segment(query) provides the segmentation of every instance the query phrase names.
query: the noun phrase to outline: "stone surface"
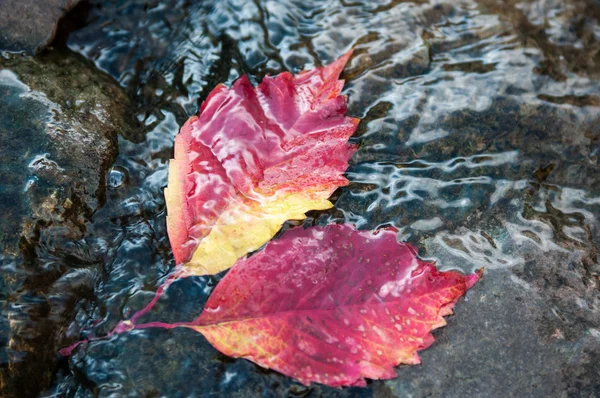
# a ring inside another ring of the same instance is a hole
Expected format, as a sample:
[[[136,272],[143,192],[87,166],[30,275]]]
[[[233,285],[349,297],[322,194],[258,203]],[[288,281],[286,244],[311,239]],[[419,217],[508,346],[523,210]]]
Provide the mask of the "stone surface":
[[[42,1],[30,0],[1,0],[0,5],[0,50],[34,52],[47,46],[55,36],[58,22],[67,12],[78,4],[81,0],[46,0]]]
[[[0,234],[1,263],[3,267],[1,290],[2,313],[7,317],[1,324],[3,349],[0,387],[13,389],[26,397],[51,380],[51,367],[56,360],[51,335],[63,324],[63,312],[68,306],[68,300],[58,300],[53,294],[66,295],[81,288],[73,280],[60,282],[60,277],[69,268],[57,267],[50,260],[39,261],[39,251],[42,246],[56,257],[66,256],[76,263],[78,254],[68,243],[85,237],[87,223],[105,201],[107,171],[117,155],[117,135],[133,127],[127,124],[129,99],[108,77],[87,68],[86,62],[68,53],[42,58],[8,56],[0,59],[0,190],[2,192]],[[45,320],[32,327],[41,315]]]
[[[6,234],[4,239],[24,237],[26,241],[35,240],[39,233],[37,225],[68,224],[72,232],[81,231],[71,238],[82,235],[85,221],[105,202],[106,172],[114,160],[117,153],[117,133],[125,134],[132,129],[133,123],[128,122],[133,119],[130,100],[121,89],[103,74],[89,71],[84,61],[76,57],[54,54],[41,59],[17,56],[0,57],[4,90],[1,125],[2,131],[3,185],[16,195],[13,200],[4,203],[8,210],[14,204],[29,205],[31,212],[26,221],[20,222],[20,228],[9,229],[13,234]],[[14,245],[7,252],[17,254]]]

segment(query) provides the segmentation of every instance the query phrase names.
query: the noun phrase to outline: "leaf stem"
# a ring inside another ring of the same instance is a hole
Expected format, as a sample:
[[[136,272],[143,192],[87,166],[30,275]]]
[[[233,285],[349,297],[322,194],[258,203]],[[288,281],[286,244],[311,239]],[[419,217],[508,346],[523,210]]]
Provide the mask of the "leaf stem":
[[[136,325],[137,320],[152,310],[160,298],[171,284],[178,279],[183,278],[190,275],[183,265],[178,265],[157,290],[153,299],[142,309],[136,312],[130,319],[119,322],[111,332],[104,336],[86,338],[61,349],[59,352],[62,356],[70,356],[76,348],[82,344],[94,341],[106,339],[112,336],[130,331],[134,329],[140,329],[156,327],[169,329],[180,326],[191,326],[193,324],[182,322],[171,324],[160,322],[152,322]]]

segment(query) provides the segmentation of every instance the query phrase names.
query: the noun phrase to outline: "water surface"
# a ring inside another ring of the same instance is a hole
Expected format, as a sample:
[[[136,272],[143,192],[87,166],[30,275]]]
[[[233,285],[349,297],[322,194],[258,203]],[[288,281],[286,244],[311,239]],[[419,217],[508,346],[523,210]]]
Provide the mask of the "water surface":
[[[41,244],[37,261],[62,263],[61,275],[87,287],[56,331],[65,342],[91,335],[103,335],[149,301],[158,285],[174,266],[166,233],[163,191],[175,133],[219,81],[229,84],[245,72],[256,83],[267,73],[295,72],[329,63],[350,48],[356,49],[344,73],[350,115],[363,118],[353,140],[361,145],[346,173],[352,184],[335,192],[335,209],[311,213],[305,225],[350,221],[367,230],[391,224],[400,230],[399,239],[418,245],[422,257],[437,261],[439,268],[470,272],[485,266],[485,278],[460,302],[447,327],[434,332],[437,342],[422,354],[423,366],[399,367],[397,380],[371,382],[366,389],[331,389],[318,385],[307,387],[246,361],[227,358],[212,348],[201,335],[188,330],[143,330],[83,346],[69,359],[59,359],[56,346],[49,352],[58,362],[49,361],[50,382],[40,384],[40,396],[417,396],[593,396],[600,393],[600,246],[600,5],[595,1],[327,1],[221,1],[91,1],[86,26],[70,34],[66,44],[124,87],[134,102],[143,134],[120,136],[118,158],[108,173],[106,203],[89,218],[84,239],[53,243],[66,249],[57,254]],[[187,278],[174,284],[149,318],[171,322],[195,319],[220,276]],[[31,329],[44,322],[44,318],[31,321]]]

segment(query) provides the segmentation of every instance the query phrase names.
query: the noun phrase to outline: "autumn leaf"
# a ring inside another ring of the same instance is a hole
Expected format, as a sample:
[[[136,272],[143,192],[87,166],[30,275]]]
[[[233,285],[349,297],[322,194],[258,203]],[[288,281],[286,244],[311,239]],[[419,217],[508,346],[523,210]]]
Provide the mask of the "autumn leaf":
[[[215,274],[232,266],[237,259],[261,246],[274,236],[286,220],[303,220],[308,210],[323,210],[333,206],[327,199],[335,189],[348,183],[343,174],[356,147],[347,142],[357,127],[358,119],[345,116],[348,99],[340,94],[343,84],[338,78],[352,52],[348,52],[332,64],[296,75],[286,72],[273,77],[267,76],[255,89],[245,75],[237,80],[230,89],[223,85],[216,86],[202,106],[199,116],[188,119],[175,140],[175,154],[169,165],[168,186],[165,190],[168,232],[176,263],[185,265],[186,273],[196,275]]]
[[[480,278],[480,272],[466,276],[451,271],[439,272],[434,265],[417,259],[417,250],[412,245],[396,242],[396,229],[386,229],[376,232],[358,231],[351,225],[331,225],[307,229],[297,228],[287,231],[280,239],[270,242],[263,250],[248,258],[240,260],[219,283],[211,295],[201,315],[191,323],[168,324],[157,322],[135,325],[130,322],[122,326],[120,331],[153,327],[187,327],[202,333],[218,350],[229,356],[246,358],[264,367],[276,370],[307,384],[317,382],[333,386],[365,386],[365,378],[388,379],[396,376],[394,366],[401,364],[419,364],[417,352],[430,346],[434,340],[430,331],[446,324],[443,316],[451,314],[453,305]]]

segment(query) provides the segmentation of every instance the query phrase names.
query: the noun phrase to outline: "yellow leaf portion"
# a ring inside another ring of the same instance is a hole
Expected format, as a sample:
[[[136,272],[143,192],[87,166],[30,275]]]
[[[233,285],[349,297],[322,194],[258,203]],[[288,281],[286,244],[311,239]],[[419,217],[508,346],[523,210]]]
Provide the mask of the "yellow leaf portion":
[[[196,275],[216,274],[229,268],[241,257],[252,251],[256,250],[271,239],[279,230],[286,220],[302,220],[306,218],[305,212],[312,210],[325,210],[334,206],[327,198],[331,195],[328,191],[321,192],[304,192],[281,194],[271,197],[263,198],[259,201],[253,200],[241,200],[237,197],[220,216],[208,235],[200,241],[190,261],[184,264],[189,274]]]

